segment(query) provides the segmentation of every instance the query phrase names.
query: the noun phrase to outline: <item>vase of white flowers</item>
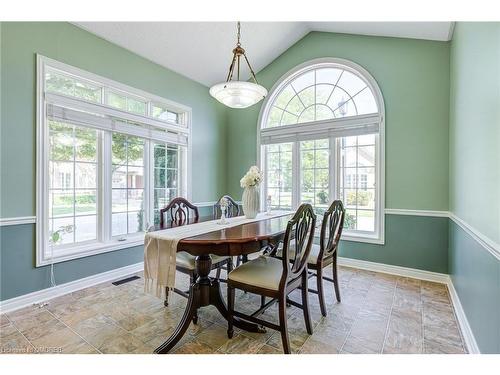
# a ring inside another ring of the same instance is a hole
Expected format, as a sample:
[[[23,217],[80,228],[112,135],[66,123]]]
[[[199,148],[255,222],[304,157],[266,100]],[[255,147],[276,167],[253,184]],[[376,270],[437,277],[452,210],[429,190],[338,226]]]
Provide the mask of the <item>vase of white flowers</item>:
[[[256,217],[258,212],[260,203],[259,196],[259,186],[262,181],[262,174],[257,166],[252,166],[242,179],[240,181],[240,186],[245,189],[243,193],[242,200],[243,210],[245,215],[247,219],[252,219]]]

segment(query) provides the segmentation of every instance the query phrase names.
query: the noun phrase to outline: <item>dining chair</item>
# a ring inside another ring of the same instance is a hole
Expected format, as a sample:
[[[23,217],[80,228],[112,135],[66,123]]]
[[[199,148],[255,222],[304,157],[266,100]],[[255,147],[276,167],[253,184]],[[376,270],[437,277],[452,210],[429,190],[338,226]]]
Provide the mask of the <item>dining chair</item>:
[[[342,201],[336,199],[325,212],[323,216],[320,233],[319,245],[312,243],[311,250],[308,259],[308,270],[313,272],[309,272],[309,278],[316,277],[317,289],[308,288],[308,291],[318,295],[321,313],[323,316],[327,316],[325,299],[324,294],[323,279],[333,283],[337,302],[341,302],[338,278],[337,262],[338,250],[338,246],[342,232],[345,214],[345,210]],[[283,244],[280,243],[275,251],[270,254],[281,259],[283,252]],[[333,279],[323,275],[323,269],[331,264],[333,272]],[[293,244],[289,250],[291,259],[293,259]]]
[[[333,283],[335,293],[337,302],[341,302],[341,299],[338,280],[338,271],[337,267],[338,247],[342,233],[345,214],[345,210],[342,201],[336,199],[325,212],[323,216],[321,228],[319,245],[313,243],[308,260],[308,269],[316,272],[310,272],[309,277],[316,277],[317,283],[317,290],[309,289],[309,291],[318,295],[320,305],[320,309],[323,316],[327,316],[326,308],[323,285],[323,279]],[[330,278],[323,275],[323,269],[332,264],[333,278]]]
[[[227,218],[239,216],[242,212],[239,205],[233,198],[228,195],[223,195],[213,206],[213,218],[218,220],[221,216],[220,200],[223,198],[226,198],[229,204],[226,213]],[[236,262],[236,266],[238,266],[242,263],[248,262],[248,254],[238,256]]]
[[[170,201],[167,206],[160,210],[160,227],[164,229],[165,223],[165,215],[168,221],[174,226],[188,225],[199,221],[199,212],[197,207],[184,198],[180,197],[176,197]],[[176,253],[176,270],[182,273],[189,275],[191,284],[196,280],[197,276],[195,269],[195,256],[183,251]],[[232,271],[232,262],[231,257],[211,255],[212,261],[211,270],[217,269],[216,277],[220,279],[220,272],[221,266],[226,265],[228,272]],[[189,298],[189,291],[184,292],[174,287],[174,292],[184,297]],[[166,287],[166,295],[164,305],[168,306],[169,291]],[[196,313],[192,321],[196,324],[198,318]]]
[[[229,204],[226,213],[226,218],[229,218],[238,216],[243,213],[238,204],[231,196],[227,195],[223,195],[213,206],[213,219],[219,219],[222,213],[221,208],[220,202],[222,198],[226,198]],[[243,263],[249,260],[247,255],[242,255],[237,257],[236,266],[239,266],[243,261]]]
[[[221,209],[220,202],[222,198],[226,198],[228,202],[228,208],[226,212],[226,218],[235,217],[240,215],[241,213],[240,207],[234,199],[228,195],[223,195],[213,206],[213,218],[218,220],[221,216]]]
[[[286,312],[287,302],[303,310],[306,329],[308,334],[312,334],[312,326],[308,303],[308,277],[307,262],[314,236],[316,217],[311,204],[302,204],[287,225],[284,237],[284,256],[280,259],[274,257],[262,255],[258,258],[247,262],[236,268],[228,274],[228,327],[227,334],[230,339],[233,335],[233,318],[237,317],[275,330],[280,331],[285,354],[291,353],[287,326],[287,316]],[[272,300],[251,315],[245,314],[234,309],[235,297],[235,289],[238,289],[263,296],[272,298]],[[258,318],[256,317],[277,300],[279,308],[279,325]],[[289,293],[301,286],[302,303],[300,304],[288,298]],[[292,258],[289,250],[292,243],[295,251]]]

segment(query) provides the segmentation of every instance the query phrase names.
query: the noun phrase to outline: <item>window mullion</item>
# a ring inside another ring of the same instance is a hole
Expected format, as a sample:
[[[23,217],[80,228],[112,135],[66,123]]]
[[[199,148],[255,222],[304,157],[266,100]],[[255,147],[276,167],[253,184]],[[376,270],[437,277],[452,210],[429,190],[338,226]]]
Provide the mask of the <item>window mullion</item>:
[[[292,208],[295,209],[299,206],[300,202],[300,181],[301,177],[300,168],[300,141],[295,141],[292,145]]]
[[[263,171],[263,175],[265,176],[263,182],[263,193],[261,197],[261,203],[260,201],[261,208],[266,210],[268,209],[266,205],[267,203],[267,196],[269,195],[268,184],[268,157],[267,152],[268,154],[268,145],[264,146],[260,145],[260,153],[261,167]]]
[[[329,143],[329,200],[332,201],[338,198],[339,184],[340,182],[339,177],[339,169],[337,163],[338,163],[337,152],[337,143],[336,138],[330,136]]]
[[[153,222],[151,206],[151,195],[153,191],[152,188],[154,185],[154,181],[152,181],[153,174],[151,170],[151,161],[152,155],[151,151],[152,147],[152,142],[147,139],[144,143],[143,157],[144,165],[144,183],[143,206],[143,229],[145,232]]]
[[[72,186],[73,208],[73,232],[72,230],[73,243],[77,242],[76,241],[76,188],[75,190],[76,184],[76,135],[75,128],[73,125],[72,130],[73,152],[72,169],[73,177]],[[73,85],[73,91],[74,89],[74,83]]]
[[[111,145],[112,141],[112,136],[110,132],[102,132],[102,140],[101,145],[102,151],[100,154],[100,163],[99,163],[101,170],[100,176],[102,176],[102,182],[99,187],[101,193],[100,196],[101,230],[101,242],[108,242],[111,240],[112,224],[112,154],[111,156],[112,149]]]
[[[374,200],[375,198],[374,207],[374,221],[375,219],[374,227],[377,237],[381,238],[381,221],[385,219],[385,215],[381,206],[381,193],[380,188],[381,184],[380,177],[381,179],[380,170],[381,165],[380,160],[380,136],[378,133],[375,137],[375,165],[374,169],[375,173],[374,194]]]

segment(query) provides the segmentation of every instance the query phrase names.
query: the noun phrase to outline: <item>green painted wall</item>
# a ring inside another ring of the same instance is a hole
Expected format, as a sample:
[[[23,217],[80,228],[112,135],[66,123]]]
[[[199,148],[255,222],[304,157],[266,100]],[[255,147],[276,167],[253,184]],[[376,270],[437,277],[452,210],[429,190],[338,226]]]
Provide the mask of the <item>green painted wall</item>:
[[[292,68],[311,59],[323,57],[337,57],[354,61],[369,71],[380,86],[386,104],[386,207],[429,210],[448,210],[448,127],[449,105],[449,43],[404,39],[361,36],[314,32],[309,34],[286,51],[258,74],[259,83],[270,89],[279,78]],[[257,120],[261,105],[257,105],[245,110],[229,111],[228,116],[228,187],[229,193],[237,197],[241,195],[239,180],[251,163],[256,163],[256,149]]]
[[[50,266],[36,268],[35,243],[36,228],[34,224],[17,225],[0,227],[0,301],[12,298],[50,287]],[[56,283],[61,284],[129,265],[143,261],[143,246],[137,246],[132,248],[125,249],[59,263],[54,266]],[[201,217],[212,217],[212,207],[199,207]]]
[[[450,78],[451,84],[450,105],[450,210],[467,223],[496,243],[500,242],[500,23],[457,23],[451,45],[451,59]],[[500,260],[491,254],[462,229],[452,222],[450,226],[449,241],[449,271],[481,352],[488,353],[500,353]]]
[[[0,269],[1,274],[0,285],[0,300],[4,300],[50,287],[50,266],[35,268],[35,225],[29,224],[11,226],[0,227],[0,244],[1,248]],[[57,285],[139,262],[143,261],[143,246],[136,247],[97,255],[55,264],[55,276]]]
[[[214,201],[224,192],[226,177],[225,167],[219,161],[225,159],[225,108],[208,95],[208,88],[151,62],[68,23],[4,23],[2,24],[1,89],[2,93],[1,134],[1,176],[0,217],[35,216],[35,162],[36,128],[35,117],[36,103],[35,80],[36,74],[35,53],[40,54],[192,107],[193,111],[193,201]]]
[[[195,202],[216,200],[225,191],[226,171],[221,161],[226,157],[225,127],[226,109],[209,96],[207,87],[199,84],[67,23],[4,23],[0,24],[1,55],[0,60],[1,99],[0,134],[0,218],[28,216],[35,216],[35,161],[36,143],[35,102],[36,52],[40,54],[192,107],[193,113],[193,192],[192,197]],[[49,267],[35,268],[35,225],[30,225],[0,227],[0,301],[49,287]],[[56,279],[59,284],[142,261],[142,246],[56,264]],[[203,208],[202,215],[211,214],[211,209]]]
[[[496,242],[500,243],[500,38],[500,23],[460,23],[456,26],[451,47],[450,139],[450,210],[469,224]]]
[[[414,216],[386,215],[387,234],[385,246],[374,245],[343,242],[340,248],[340,255],[346,257],[438,272],[447,273],[448,257],[447,259],[448,235],[442,236],[448,232],[448,219]],[[35,260],[34,248],[35,244],[35,225],[28,224],[0,227],[0,246],[2,250],[0,256],[0,300],[4,300],[49,287],[50,274],[48,266],[44,267],[34,268]],[[61,263],[55,265],[56,282],[60,284],[142,261],[143,257],[143,246],[111,252]],[[201,215],[210,215],[210,208],[205,208]],[[412,251],[401,250],[406,248]]]
[[[391,215],[385,214],[385,220],[386,229],[384,245],[379,245],[345,241],[341,241],[339,252],[339,256],[350,258],[417,269],[448,274],[448,217],[433,217],[402,215]]]
[[[453,284],[457,292],[481,353],[495,353],[500,354],[500,261],[491,254],[461,228],[450,220],[449,237],[449,270]]]

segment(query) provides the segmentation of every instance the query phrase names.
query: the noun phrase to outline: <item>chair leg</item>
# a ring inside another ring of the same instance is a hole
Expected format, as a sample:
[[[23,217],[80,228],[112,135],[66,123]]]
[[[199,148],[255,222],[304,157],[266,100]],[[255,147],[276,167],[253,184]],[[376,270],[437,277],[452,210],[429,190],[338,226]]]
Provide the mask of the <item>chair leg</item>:
[[[227,299],[228,303],[227,307],[228,311],[227,319],[228,323],[227,335],[230,339],[232,338],[234,333],[233,324],[234,303],[235,301],[235,289],[228,284],[228,288]]]
[[[220,279],[221,269],[220,265],[217,269],[216,274],[216,279]]]
[[[308,279],[307,268],[306,268],[302,276],[302,287],[301,291],[302,297],[302,306],[304,317],[307,333],[310,335],[314,334],[313,333],[312,323],[310,315],[308,300]],[[326,311],[325,314],[326,316]]]
[[[262,295],[261,298],[261,308],[265,305],[266,301],[266,297]]]
[[[248,261],[248,255],[244,254],[246,255],[241,255],[238,260],[240,260],[241,257],[241,264],[247,263]],[[247,294],[248,293],[245,289],[244,292],[244,294]]]
[[[285,354],[289,354],[291,353],[288,333],[287,326],[286,303],[286,295],[284,295],[279,298],[279,322],[282,341],[283,348]]]
[[[167,307],[169,303],[168,301],[169,295],[169,289],[167,286],[165,289],[165,295],[164,306]]]
[[[340,293],[338,280],[337,263],[337,254],[335,251],[334,258],[332,264],[333,270],[334,290],[335,290],[336,298],[338,302],[341,302],[341,298]]]
[[[318,295],[320,307],[321,312],[322,316],[327,316],[323,286],[322,264],[317,267],[318,268],[316,272],[317,286]]]

